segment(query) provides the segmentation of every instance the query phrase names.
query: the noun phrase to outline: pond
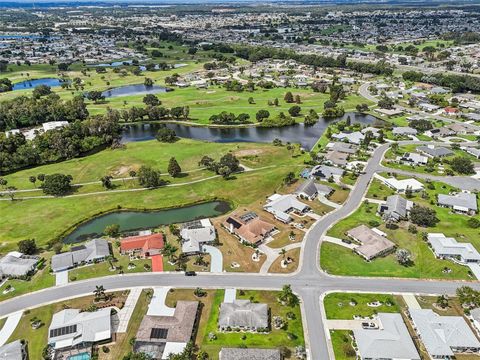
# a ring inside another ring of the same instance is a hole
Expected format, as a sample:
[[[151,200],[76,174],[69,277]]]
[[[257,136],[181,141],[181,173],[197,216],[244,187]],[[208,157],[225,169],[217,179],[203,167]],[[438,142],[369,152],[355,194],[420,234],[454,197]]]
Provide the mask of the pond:
[[[178,124],[166,124],[167,127],[173,129],[179,137],[216,142],[259,142],[270,143],[277,138],[285,142],[298,143],[305,149],[309,150],[314,146],[329,124],[331,122],[346,119],[349,115],[352,121],[367,125],[374,124],[378,119],[373,116],[367,114],[353,113],[347,113],[344,117],[330,120],[320,118],[318,122],[312,126],[306,126],[302,123],[291,126],[278,128],[247,127],[245,128],[223,128],[207,127],[189,126]],[[143,141],[154,139],[158,130],[163,124],[133,124],[124,127],[122,134],[122,142],[126,143],[128,142]]]
[[[40,79],[37,79],[27,80],[17,83],[13,84],[13,91],[18,90],[22,90],[34,88],[37,86],[41,85],[45,85],[51,87],[57,87],[61,85],[62,84],[62,80],[57,78],[44,78]]]
[[[113,224],[119,224],[121,232],[127,232],[135,230],[148,229],[154,228],[159,226],[190,221],[201,218],[214,217],[224,214],[231,210],[229,203],[222,201],[213,201],[205,203],[177,208],[152,211],[116,211],[92,219],[80,225],[72,232],[64,238],[64,243],[74,243],[98,236],[102,234],[106,226]]]
[[[134,85],[130,85],[119,87],[104,91],[102,94],[106,98],[111,98],[127,96],[136,95],[141,95],[161,93],[166,92],[167,88],[160,86],[155,85],[151,86],[147,86],[143,84],[138,84]]]

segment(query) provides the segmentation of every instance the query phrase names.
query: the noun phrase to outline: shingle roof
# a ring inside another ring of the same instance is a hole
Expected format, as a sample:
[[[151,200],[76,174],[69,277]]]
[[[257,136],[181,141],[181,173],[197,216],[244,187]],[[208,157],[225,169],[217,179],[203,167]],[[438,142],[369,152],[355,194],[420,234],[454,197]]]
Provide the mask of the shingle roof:
[[[15,276],[21,276],[25,275],[34,268],[38,261],[38,259],[33,257],[26,257],[20,254],[22,256],[15,256],[10,253],[0,259],[0,275]]]
[[[392,195],[387,197],[386,204],[388,208],[384,213],[385,215],[400,219],[401,218],[405,218],[407,215],[407,211],[413,206],[412,202],[407,200],[399,195]]]
[[[358,348],[359,353],[362,359],[368,358],[373,359],[408,359],[412,360],[421,359],[411,338],[401,315],[397,313],[379,313],[378,317],[380,324],[380,329],[362,329],[354,330],[354,335]]]
[[[410,314],[425,347],[428,353],[432,356],[454,356],[452,348],[457,347],[480,348],[480,343],[475,336],[470,328],[465,321],[463,317],[459,316],[440,316],[430,309],[410,309]]]
[[[378,234],[369,228],[365,225],[361,225],[357,227],[347,231],[347,235],[348,235],[361,243],[361,245],[354,250],[368,259],[372,259],[385,251],[395,248],[395,244],[386,238]]]
[[[455,207],[459,207],[477,211],[477,199],[476,194],[472,193],[466,193],[460,192],[459,194],[453,195],[438,194],[438,201],[439,205]]]
[[[24,346],[21,342],[20,340],[16,340],[16,341],[6,344],[0,347],[0,360],[25,360],[26,358]]]
[[[215,228],[208,219],[204,219],[201,221],[191,222],[183,225],[180,234],[183,240],[182,247],[182,251],[185,253],[192,252],[196,252],[200,251],[200,248],[203,243],[211,242],[215,240],[216,236]]]
[[[70,252],[54,255],[51,260],[51,266],[54,271],[61,269],[72,267],[76,264],[83,262],[88,262],[93,261],[96,259],[104,258],[110,255],[110,251],[108,242],[104,239],[93,239],[84,245],[77,247],[73,248]]]
[[[310,197],[314,196],[317,193],[326,194],[330,194],[333,190],[334,189],[330,187],[325,185],[316,183],[314,179],[308,179],[303,182],[303,183],[299,185],[295,191],[295,195],[296,194],[304,193]]]
[[[437,157],[447,156],[453,154],[453,153],[454,152],[449,149],[442,147],[435,147],[424,145],[425,146],[421,146],[417,147],[417,150],[430,155],[430,156]]]
[[[454,238],[447,238],[444,234],[440,233],[428,233],[428,240],[431,245],[434,252],[439,256],[460,256],[463,260],[476,261],[480,261],[480,255],[476,249],[472,244],[468,243],[461,243],[457,242]]]

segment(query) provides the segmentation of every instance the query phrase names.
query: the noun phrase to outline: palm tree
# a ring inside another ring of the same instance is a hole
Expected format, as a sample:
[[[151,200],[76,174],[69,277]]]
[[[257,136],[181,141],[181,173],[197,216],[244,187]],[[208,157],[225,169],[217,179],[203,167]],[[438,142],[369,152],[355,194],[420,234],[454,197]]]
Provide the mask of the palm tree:
[[[163,255],[168,257],[170,262],[173,262],[175,252],[179,249],[169,243],[166,243],[163,248],[162,253]]]
[[[282,248],[279,253],[279,254],[283,256],[282,257],[284,260],[287,252],[285,248]]]
[[[105,289],[103,285],[97,285],[96,288],[93,293],[94,293],[95,299],[97,300],[101,299],[105,299]]]
[[[199,265],[203,265],[204,263],[204,256],[201,254],[200,254],[196,256],[195,260],[195,264]]]

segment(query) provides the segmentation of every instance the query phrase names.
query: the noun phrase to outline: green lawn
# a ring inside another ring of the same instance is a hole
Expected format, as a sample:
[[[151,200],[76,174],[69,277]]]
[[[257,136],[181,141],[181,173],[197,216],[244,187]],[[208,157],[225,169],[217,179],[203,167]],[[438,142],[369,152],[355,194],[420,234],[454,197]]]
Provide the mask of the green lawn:
[[[366,196],[368,198],[383,200],[387,197],[391,195],[395,194],[395,191],[381,182],[381,181],[375,178],[374,177],[372,181],[371,182],[368,190]]]
[[[184,169],[195,166],[200,158],[205,154],[213,155],[217,160],[223,152],[232,151],[242,160],[243,155],[247,157],[248,166],[259,167],[271,165],[271,167],[257,171],[239,174],[230,180],[217,178],[184,186],[159,188],[154,190],[146,190],[133,193],[108,193],[76,198],[60,198],[27,200],[10,202],[4,201],[0,203],[0,238],[4,239],[0,248],[1,252],[13,249],[18,241],[27,238],[35,238],[38,244],[43,245],[49,240],[57,238],[69,230],[73,226],[97,214],[121,207],[125,209],[157,209],[185,205],[216,198],[230,200],[234,205],[249,204],[270,194],[278,188],[286,174],[303,163],[303,156],[292,157],[291,152],[284,147],[276,147],[264,144],[239,143],[223,144],[199,142],[188,140],[182,140],[174,144],[166,145],[154,141],[141,143],[129,144],[126,150],[106,150],[91,156],[62,163],[39,167],[34,170],[27,170],[11,175],[8,182],[20,188],[22,183],[27,187],[26,178],[29,174],[57,172],[71,173],[76,181],[97,180],[100,174],[128,172],[129,167],[147,164],[165,170],[166,164],[171,155],[175,155]]]
[[[352,345],[353,340],[351,335],[351,331],[345,330],[331,330],[330,333],[333,348],[336,360],[355,360],[356,358],[354,349]]]
[[[251,299],[255,302],[268,303],[271,311],[271,316],[280,316],[289,323],[287,330],[279,330],[273,329],[268,333],[248,333],[236,332],[226,333],[218,331],[217,327],[220,305],[224,297],[224,290],[217,290],[214,298],[211,312],[204,332],[205,336],[203,340],[201,348],[207,352],[211,359],[218,359],[218,353],[222,347],[236,347],[243,346],[250,347],[271,348],[286,347],[292,349],[299,345],[304,345],[304,340],[302,323],[300,309],[299,305],[293,308],[280,305],[276,299],[278,292],[274,291],[244,291],[244,295],[238,294],[241,292],[237,290],[237,298],[244,299]],[[291,320],[286,319],[287,312],[293,312],[295,315],[295,319]],[[210,340],[207,335],[211,332],[216,333],[217,340]],[[291,333],[295,335],[295,339],[290,339],[286,333]],[[241,335],[246,335],[244,341]]]
[[[395,313],[400,311],[399,306],[396,304],[393,296],[384,294],[368,294],[334,293],[330,293],[325,297],[323,302],[325,309],[327,319],[331,319],[352,320],[354,316],[369,317],[381,312]],[[382,305],[378,307],[370,307],[366,304],[378,301],[382,303]],[[353,301],[356,305],[353,306],[349,303]]]

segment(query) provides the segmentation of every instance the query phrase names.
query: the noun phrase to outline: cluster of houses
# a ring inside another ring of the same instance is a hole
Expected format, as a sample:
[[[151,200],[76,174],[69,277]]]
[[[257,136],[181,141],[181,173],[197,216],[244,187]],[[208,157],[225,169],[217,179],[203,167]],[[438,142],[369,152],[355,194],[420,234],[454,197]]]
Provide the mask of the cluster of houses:
[[[66,121],[52,121],[50,122],[46,122],[41,125],[43,126],[27,129],[14,129],[6,131],[5,134],[7,138],[13,135],[19,134],[23,134],[26,140],[32,140],[40,134],[56,129],[68,126],[69,123]]]

